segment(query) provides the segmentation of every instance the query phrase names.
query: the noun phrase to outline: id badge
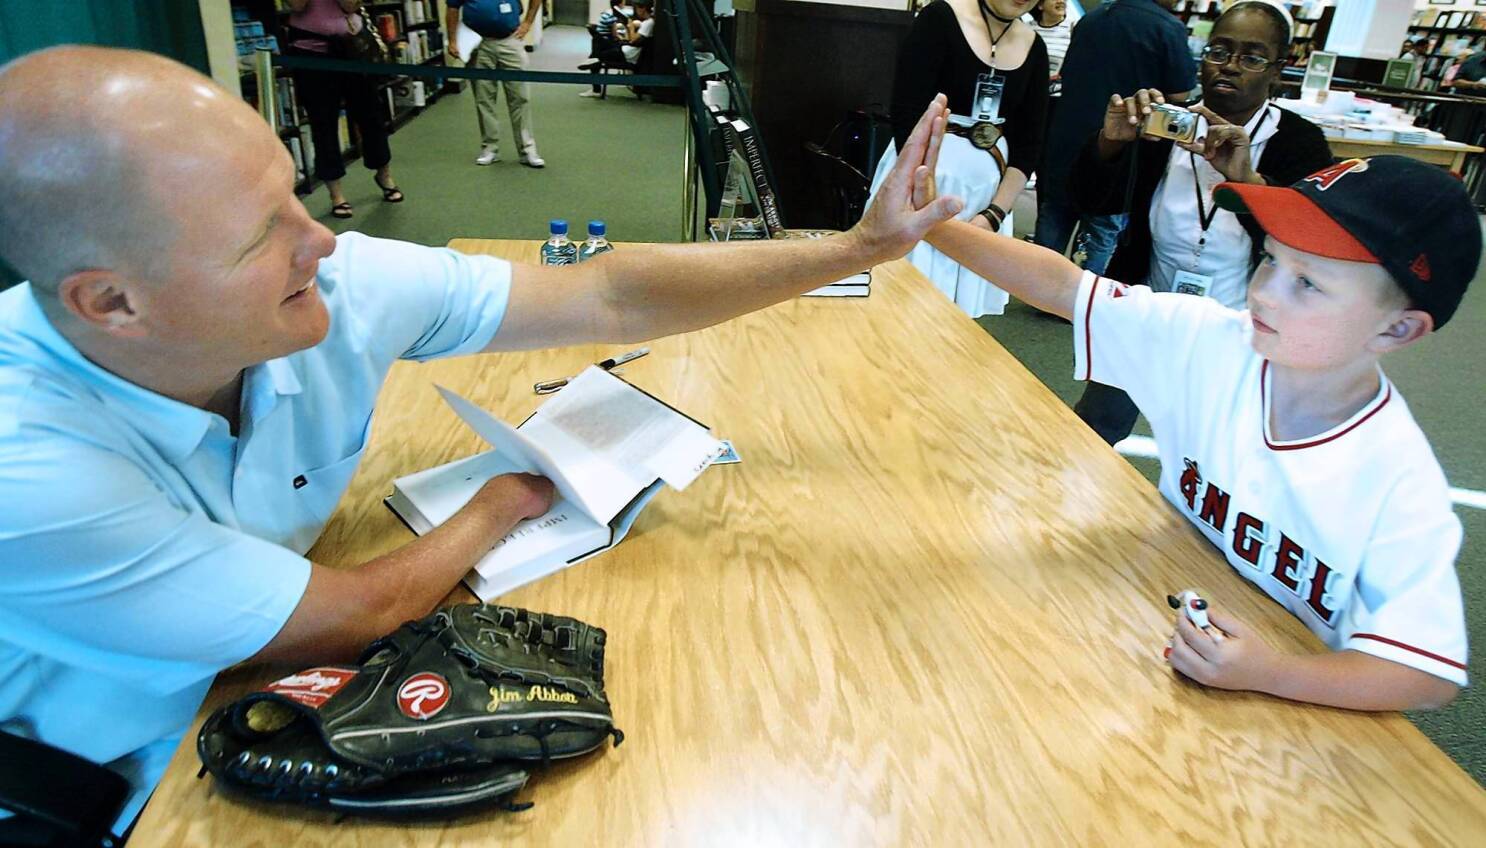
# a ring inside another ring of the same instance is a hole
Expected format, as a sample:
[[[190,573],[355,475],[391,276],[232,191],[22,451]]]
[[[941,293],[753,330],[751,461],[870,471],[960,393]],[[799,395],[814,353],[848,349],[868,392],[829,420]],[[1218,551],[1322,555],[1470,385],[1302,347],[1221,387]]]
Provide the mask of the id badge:
[[[1210,275],[1203,275],[1184,270],[1176,272],[1173,281],[1173,292],[1201,296],[1206,296],[1213,282],[1214,278]]]
[[[1005,76],[998,72],[979,74],[973,104],[972,119],[977,122],[1000,123],[999,108],[1005,84]]]
[[[504,14],[509,14],[512,10],[512,5],[508,2],[504,3],[499,3],[498,8],[499,13]]]

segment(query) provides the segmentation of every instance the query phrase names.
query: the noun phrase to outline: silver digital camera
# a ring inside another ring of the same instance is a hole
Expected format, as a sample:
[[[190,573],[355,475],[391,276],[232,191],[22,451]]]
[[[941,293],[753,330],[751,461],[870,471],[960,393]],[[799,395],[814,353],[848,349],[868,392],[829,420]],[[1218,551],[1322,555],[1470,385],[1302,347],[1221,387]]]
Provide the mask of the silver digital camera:
[[[1151,114],[1145,117],[1142,127],[1142,134],[1152,137],[1169,138],[1179,142],[1193,142],[1196,138],[1198,126],[1198,115],[1180,107],[1165,104],[1151,103]]]

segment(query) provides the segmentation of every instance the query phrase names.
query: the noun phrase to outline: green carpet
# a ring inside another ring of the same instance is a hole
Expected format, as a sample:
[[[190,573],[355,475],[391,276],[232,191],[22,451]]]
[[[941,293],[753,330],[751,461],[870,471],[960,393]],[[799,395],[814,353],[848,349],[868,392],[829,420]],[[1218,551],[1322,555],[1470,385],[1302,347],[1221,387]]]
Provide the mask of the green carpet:
[[[499,102],[502,162],[483,167],[473,164],[481,143],[469,82],[459,94],[443,96],[391,136],[392,173],[408,199],[399,204],[383,204],[370,172],[358,162],[349,164],[344,189],[356,216],[345,221],[329,217],[329,195],[322,187],[304,200],[311,213],[337,232],[349,230],[440,246],[457,237],[546,238],[550,218],[565,218],[581,240],[588,219],[605,219],[610,239],[618,241],[677,241],[681,233],[681,162],[685,116],[684,108],[638,100],[625,86],[612,86],[605,100],[578,97],[587,86],[529,84],[535,140],[547,167],[539,170],[519,165],[503,94]],[[542,48],[530,56],[532,70],[574,71],[586,58],[588,34],[579,28],[549,27]]]
[[[306,200],[311,211],[339,232],[349,229],[437,245],[459,236],[544,239],[548,218],[567,217],[576,232],[589,217],[605,218],[611,238],[622,241],[677,241],[680,233],[680,168],[684,113],[681,108],[638,101],[624,87],[611,88],[607,101],[578,97],[579,86],[535,85],[531,87],[537,143],[549,166],[539,171],[517,165],[509,124],[502,128],[504,162],[486,168],[473,165],[480,142],[470,92],[443,97],[393,136],[394,172],[409,199],[396,205],[382,203],[367,171],[354,164],[345,187],[358,212],[350,222],[328,218],[328,199],[323,189]],[[1486,292],[1476,291],[1441,334],[1389,360],[1385,366],[1433,444],[1453,486],[1486,490],[1486,443],[1478,426],[1486,351]],[[1082,387],[1072,379],[1072,334],[1068,325],[1014,301],[1005,315],[979,322],[1066,402],[1073,403]],[[1480,782],[1486,783],[1486,699],[1479,687],[1466,690],[1445,710],[1410,717]],[[1458,564],[1473,646],[1486,643],[1486,511],[1460,507],[1467,539]],[[580,29],[549,28],[544,45],[533,57],[532,67],[568,71],[584,59],[588,37]],[[1015,205],[1019,232],[1032,227],[1034,203],[1029,194]],[[1154,482],[1156,462],[1133,459],[1134,464]],[[1136,432],[1150,434],[1143,420]]]

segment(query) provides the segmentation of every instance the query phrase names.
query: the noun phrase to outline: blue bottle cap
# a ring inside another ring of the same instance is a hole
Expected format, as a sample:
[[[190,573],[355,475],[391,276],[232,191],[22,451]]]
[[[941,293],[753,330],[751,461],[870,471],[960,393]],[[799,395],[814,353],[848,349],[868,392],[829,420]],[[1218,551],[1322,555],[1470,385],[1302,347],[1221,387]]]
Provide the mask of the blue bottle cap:
[[[552,235],[566,235],[568,232],[568,225],[566,221],[562,219],[554,219],[549,222],[549,230]]]
[[[593,220],[588,223],[588,235],[599,237],[605,236],[606,232],[606,226],[604,222],[600,220]]]

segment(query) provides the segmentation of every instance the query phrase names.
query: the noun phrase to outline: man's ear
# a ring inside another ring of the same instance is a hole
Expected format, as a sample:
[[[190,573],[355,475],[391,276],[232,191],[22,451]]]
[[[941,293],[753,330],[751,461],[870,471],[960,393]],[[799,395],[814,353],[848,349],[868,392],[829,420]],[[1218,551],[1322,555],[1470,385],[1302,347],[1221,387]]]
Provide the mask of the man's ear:
[[[91,269],[73,273],[62,280],[58,287],[58,298],[63,307],[76,319],[89,326],[113,335],[135,337],[143,334],[144,330],[125,280],[114,271]]]
[[[1372,351],[1381,354],[1399,350],[1409,346],[1433,332],[1434,322],[1432,315],[1425,311],[1414,309],[1407,309],[1399,312],[1383,331],[1375,336],[1369,346]]]

